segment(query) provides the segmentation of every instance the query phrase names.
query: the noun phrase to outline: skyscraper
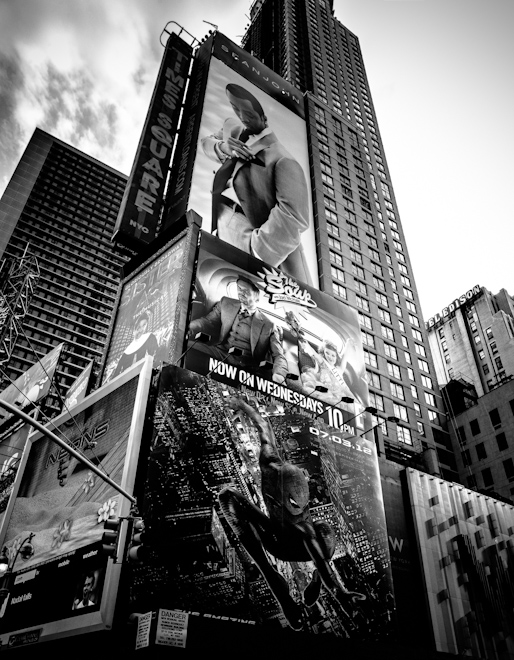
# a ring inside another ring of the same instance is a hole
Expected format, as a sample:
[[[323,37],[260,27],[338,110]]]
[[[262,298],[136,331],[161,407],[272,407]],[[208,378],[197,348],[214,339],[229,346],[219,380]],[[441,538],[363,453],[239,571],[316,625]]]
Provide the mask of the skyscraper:
[[[92,358],[100,363],[116,296],[121,267],[128,256],[110,242],[126,180],[125,176],[46,133],[36,129],[0,201],[0,257],[18,259],[26,249],[37,257],[40,268],[40,278],[9,364],[6,369],[7,382],[14,380],[41,356],[60,342],[66,342],[67,354],[60,370],[60,382],[66,389]]]
[[[308,111],[311,153],[311,168],[320,288],[358,309],[365,352],[372,405],[382,413],[399,418],[399,425],[382,425],[386,457],[399,460],[411,453],[437,454],[441,474],[450,480],[456,476],[445,428],[444,415],[412,270],[364,66],[358,38],[335,18],[332,3],[325,0],[257,0],[251,8],[251,23],[243,39],[243,46],[305,93]]]

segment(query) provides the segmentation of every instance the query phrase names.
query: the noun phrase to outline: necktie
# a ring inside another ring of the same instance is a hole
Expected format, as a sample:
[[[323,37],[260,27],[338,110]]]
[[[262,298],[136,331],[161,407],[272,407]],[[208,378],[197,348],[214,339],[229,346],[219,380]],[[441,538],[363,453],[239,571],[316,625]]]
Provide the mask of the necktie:
[[[238,161],[238,157],[232,157],[225,160],[214,176],[212,194],[212,232],[217,228],[218,206],[220,202],[220,198],[223,192],[226,188],[227,184],[231,177]],[[244,129],[241,133],[238,139],[242,142],[247,142],[251,134],[248,129]]]

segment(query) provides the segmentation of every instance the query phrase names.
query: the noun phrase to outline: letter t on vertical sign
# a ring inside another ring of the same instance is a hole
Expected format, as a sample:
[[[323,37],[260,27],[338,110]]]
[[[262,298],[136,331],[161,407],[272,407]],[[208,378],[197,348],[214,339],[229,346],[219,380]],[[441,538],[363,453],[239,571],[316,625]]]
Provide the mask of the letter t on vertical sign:
[[[192,48],[176,34],[171,34],[167,43],[133,165],[121,204],[113,236],[113,240],[139,252],[155,238],[174,141],[192,55]]]

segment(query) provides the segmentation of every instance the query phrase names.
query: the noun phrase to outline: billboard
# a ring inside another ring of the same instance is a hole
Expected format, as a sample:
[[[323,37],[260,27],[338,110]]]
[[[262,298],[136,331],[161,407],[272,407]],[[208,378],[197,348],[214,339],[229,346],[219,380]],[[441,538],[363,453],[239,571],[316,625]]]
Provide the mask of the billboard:
[[[64,635],[109,628],[112,620],[121,565],[102,555],[102,536],[108,515],[128,516],[131,503],[107,483],[38,431],[29,436],[0,533],[0,543],[7,553],[13,573],[7,588],[3,577],[1,586],[8,589],[0,611],[0,643],[11,647],[28,641],[41,641]],[[74,408],[73,417],[67,412],[52,420],[51,429],[98,466],[126,491],[132,494],[152,367],[152,358],[147,358],[111,383],[93,393]],[[30,536],[34,553],[25,559],[18,550]]]
[[[135,250],[139,250],[154,239],[160,215],[166,181],[191,59],[193,49],[176,34],[171,34],[167,43],[138,147],[117,218],[113,239]]]
[[[317,290],[297,282],[277,269],[268,268],[257,260],[202,231],[192,300],[184,367],[202,374],[208,374],[227,383],[260,391],[281,398],[288,403],[301,403],[312,413],[322,416],[331,426],[342,427],[347,419],[359,415],[355,423],[363,424],[362,410],[368,405],[368,391],[358,314],[348,306]],[[209,335],[210,341],[203,343],[194,339],[199,332]],[[230,347],[240,348],[242,355],[234,356],[227,352]],[[241,321],[240,312],[250,315]]]
[[[195,242],[198,229],[193,226],[187,231],[182,233],[165,245],[154,255],[123,280],[119,301],[103,366],[102,382],[104,383],[118,376],[131,365],[147,355],[153,355],[155,366],[169,360],[176,331],[188,302],[181,304],[179,300],[182,291],[189,292],[192,268],[190,252],[190,245]]]
[[[372,439],[356,438],[313,419],[300,404],[286,405],[279,399],[262,392],[243,391],[172,365],[162,369],[156,404],[154,431],[142,514],[145,519],[145,540],[154,554],[152,565],[136,567],[132,591],[132,608],[139,612],[148,598],[171,609],[248,624],[267,626],[267,630],[291,629],[311,633],[331,633],[342,638],[387,639],[394,610],[384,514],[376,452]],[[182,636],[180,645],[193,644],[190,633]]]
[[[186,203],[203,218],[203,229],[302,282],[317,287],[318,275],[312,211],[307,135],[303,99],[299,91],[246,52],[218,33],[198,52],[197,79],[192,82],[190,104],[194,109],[185,123],[184,143],[177,146],[178,162],[173,165],[175,173],[170,185],[166,224],[180,217]],[[206,83],[199,77],[207,75]]]
[[[67,391],[63,406],[64,409],[74,406],[85,398],[91,377],[93,365],[93,359],[88,364],[75,380]]]
[[[410,468],[405,472],[424,584],[424,592],[430,615],[436,650],[442,653],[473,657],[512,658],[514,646],[514,622],[512,614],[514,587],[514,543],[512,537],[514,530],[514,506],[468,489],[457,483],[448,482]]]

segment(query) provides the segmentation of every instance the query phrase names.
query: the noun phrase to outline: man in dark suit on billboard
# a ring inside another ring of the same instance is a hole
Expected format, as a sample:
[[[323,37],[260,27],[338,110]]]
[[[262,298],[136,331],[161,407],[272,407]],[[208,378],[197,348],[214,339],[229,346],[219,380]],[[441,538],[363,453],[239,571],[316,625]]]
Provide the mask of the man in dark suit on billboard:
[[[239,85],[229,84],[226,89],[228,99],[238,119],[228,118],[219,132],[201,140],[205,154],[211,159],[222,164],[214,176],[212,224],[219,238],[251,254],[303,282],[312,283],[301,241],[301,234],[309,228],[309,212],[306,180],[301,166],[279,141],[268,125],[266,116],[260,103],[252,94]]]
[[[273,381],[282,383],[288,371],[288,367],[281,342],[278,337],[273,323],[256,308],[260,295],[259,289],[252,281],[240,276],[237,280],[238,300],[224,296],[206,316],[193,320],[189,327],[189,338],[200,331],[217,338],[217,343],[208,349],[211,354],[218,359],[243,367],[257,367],[261,361],[269,359],[273,365]],[[240,356],[227,355],[228,349],[233,347],[242,351]]]

